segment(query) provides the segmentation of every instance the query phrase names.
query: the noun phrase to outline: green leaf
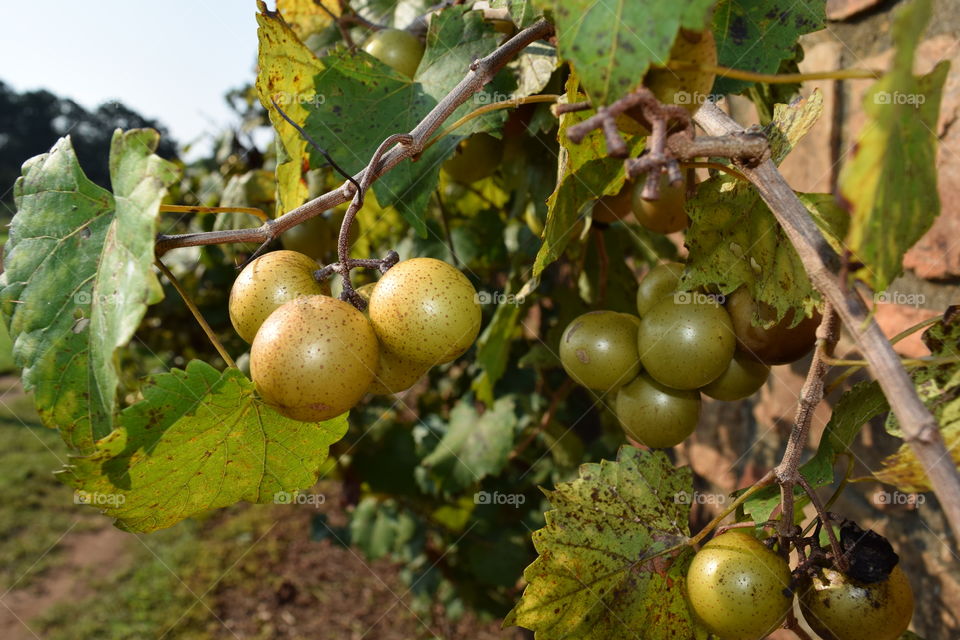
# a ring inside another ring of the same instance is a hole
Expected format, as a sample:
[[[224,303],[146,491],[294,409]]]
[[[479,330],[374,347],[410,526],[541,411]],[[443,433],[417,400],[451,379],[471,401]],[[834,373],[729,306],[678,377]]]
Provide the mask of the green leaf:
[[[5,271],[0,278],[0,302],[13,342],[14,362],[23,369],[22,378],[25,388],[34,391],[37,410],[46,425],[59,428],[63,438],[72,448],[89,452],[95,441],[111,432],[116,411],[118,375],[114,358],[115,350],[129,342],[148,306],[163,297],[152,268],[158,208],[168,186],[178,177],[175,166],[153,154],[160,139],[156,131],[143,129],[114,133],[109,162],[113,194],[91,183],[82,172],[69,138],[63,138],[47,153],[28,160],[14,188],[17,208],[5,250]]]
[[[158,375],[143,390],[143,400],[120,413],[118,429],[96,443],[96,450],[89,455],[73,457],[63,473],[65,481],[114,519],[118,527],[127,531],[148,532],[167,527],[189,517],[243,500],[256,503],[289,502],[290,493],[313,485],[330,446],[345,434],[347,426],[345,415],[320,423],[300,422],[283,417],[255,396],[253,384],[239,371],[233,368],[221,373],[202,361],[194,360],[183,370],[173,369],[170,373]]]
[[[499,473],[505,464],[512,446],[518,419],[515,413],[515,403],[511,396],[499,398],[484,414],[478,414],[469,401],[459,401],[451,411],[448,430],[432,452],[422,460],[422,465],[432,476],[437,487],[445,493],[454,493],[471,486],[486,476]]]
[[[561,255],[571,240],[579,236],[582,227],[580,223],[585,206],[603,195],[616,194],[622,188],[625,178],[623,161],[608,156],[602,131],[593,131],[579,144],[571,143],[566,134],[567,129],[591,116],[591,112],[575,112],[561,115],[558,136],[560,142],[559,165],[559,175],[556,188],[548,200],[548,213],[541,246],[534,262],[533,275],[535,279]],[[579,92],[575,74],[571,74],[567,84],[566,102],[575,102],[584,98]],[[628,145],[631,156],[637,156],[642,149],[644,136],[629,136]],[[526,293],[526,287],[521,293]]]
[[[704,28],[714,0],[647,0],[640,2],[629,0],[541,0],[536,4],[553,10],[560,56],[572,64],[591,100],[597,105],[608,104],[625,95],[638,86],[651,63],[664,64],[667,60],[674,40],[680,27],[698,31]]]
[[[581,465],[579,479],[545,492],[553,508],[546,514],[546,526],[532,535],[539,558],[523,572],[528,584],[520,601],[503,622],[507,625],[519,625],[535,631],[537,640],[605,640],[609,638],[636,637],[648,640],[705,637],[705,633],[695,625],[684,598],[686,570],[694,551],[689,547],[664,555],[656,555],[686,541],[688,536],[688,505],[675,497],[692,491],[692,475],[689,468],[676,469],[663,452],[654,453],[624,446],[616,460]]]
[[[783,60],[794,57],[796,40],[802,35],[823,29],[825,25],[825,3],[821,0],[799,0],[785,4],[782,0],[722,0],[714,14],[713,28],[717,44],[719,65],[759,73],[775,73]],[[712,93],[740,93],[755,83],[718,77]]]
[[[261,103],[267,111],[276,133],[277,163],[276,169],[277,189],[276,213],[280,215],[304,203],[308,197],[308,186],[304,176],[309,155],[306,142],[296,128],[285,121],[271,102],[272,97],[290,118],[302,126],[308,114],[307,106],[320,100],[314,88],[314,77],[324,70],[324,66],[277,12],[269,11],[263,0],[258,0],[258,69],[256,88]]]
[[[878,291],[882,291],[901,273],[904,254],[930,227],[940,211],[936,174],[937,126],[942,91],[949,69],[949,61],[940,62],[929,75],[913,76],[914,50],[923,34],[931,12],[931,0],[916,0],[901,7],[894,21],[893,32],[896,50],[892,68],[864,94],[863,107],[867,117],[860,136],[852,150],[852,158],[841,170],[839,182],[841,194],[852,217],[848,244],[851,251],[867,266],[858,274]]]
[[[520,316],[521,304],[507,297],[497,308],[492,318],[477,341],[477,352],[476,361],[481,370],[480,375],[471,382],[479,400],[489,406],[494,404],[494,387],[505,371],[509,360],[511,342]]]
[[[518,28],[524,28],[528,26],[541,16],[541,12],[536,11],[531,0],[493,0],[490,4],[492,8],[503,8],[507,9],[511,17]]]
[[[399,554],[401,559],[411,559],[418,554],[422,546],[422,540],[417,537],[417,520],[405,509],[399,508],[393,500],[382,502],[373,497],[366,497],[358,504],[351,517],[349,528],[351,544],[360,549],[368,559],[376,559],[391,554]]]
[[[304,127],[308,134],[350,174],[355,174],[364,168],[382,141],[391,135],[410,131],[436,104],[435,100],[424,93],[408,79],[373,57],[361,51],[352,54],[344,50],[339,50],[321,60],[326,69],[315,77],[315,93],[324,98],[304,106],[307,112]],[[426,237],[426,227],[423,217],[429,195],[435,189],[440,162],[452,151],[453,142],[442,142],[428,149],[416,163],[406,159],[373,184],[373,189],[380,207],[395,206],[419,235]],[[317,151],[311,150],[311,167],[322,166],[327,161]]]
[[[490,24],[484,21],[480,11],[473,11],[466,7],[451,7],[439,13],[430,23],[424,55],[417,70],[415,82],[420,83],[424,92],[439,103],[465,76],[474,61],[491,53],[498,45],[502,36],[496,32]],[[454,111],[447,122],[451,123],[481,106],[510,97],[517,84],[509,74],[502,73]],[[463,137],[472,133],[497,129],[505,122],[508,112],[504,110],[497,110],[473,119],[456,130],[456,136]]]
[[[793,308],[799,322],[813,307],[813,288],[799,257],[780,225],[752,186],[724,175],[712,178],[700,184],[695,198],[687,203],[687,211],[692,221],[685,240],[690,253],[684,287],[690,289],[714,284],[722,295],[728,295],[745,284],[755,299],[767,303],[777,310],[777,321]],[[807,207],[828,203],[816,198],[807,198]],[[828,215],[813,217],[824,223],[833,218],[828,209]]]
[[[845,452],[863,426],[872,419],[888,411],[889,405],[877,381],[859,383],[842,395],[835,408],[821,438],[816,455],[801,467],[801,471],[814,488],[832,483],[834,479],[833,466],[836,455]]]
[[[864,424],[875,417],[889,410],[888,402],[876,381],[858,383],[840,398],[823,433],[815,456],[800,467],[800,474],[815,488],[831,484],[834,480],[834,462],[837,455],[846,451]],[[776,487],[768,487],[748,499],[743,508],[745,513],[756,522],[767,522],[772,512],[780,503],[780,490]],[[795,495],[799,502],[797,507],[801,507],[809,500],[801,488],[795,488]]]
[[[949,363],[915,369],[912,376],[918,394],[936,418],[947,450],[951,455],[955,465],[960,466],[960,307],[952,306],[946,312],[942,320],[928,329],[923,336],[923,340],[934,358],[945,358],[954,360]],[[878,480],[895,486],[904,492],[919,492],[931,490],[930,481],[910,446],[904,443],[897,452],[884,460],[882,469],[873,474]],[[896,425],[893,413],[888,420],[888,431],[894,431],[896,435],[903,437]]]

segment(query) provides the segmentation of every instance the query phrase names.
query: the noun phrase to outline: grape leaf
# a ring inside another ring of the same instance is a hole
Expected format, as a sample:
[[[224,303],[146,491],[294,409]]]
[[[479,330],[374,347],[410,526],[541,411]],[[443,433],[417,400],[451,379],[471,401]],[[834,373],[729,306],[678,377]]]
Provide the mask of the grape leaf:
[[[160,139],[155,130],[142,129],[113,133],[109,163],[113,194],[95,185],[83,174],[69,138],[62,138],[49,152],[28,160],[15,186],[16,213],[5,250],[5,270],[0,279],[0,298],[4,320],[11,333],[15,363],[21,367],[24,387],[34,392],[38,412],[46,425],[58,428],[67,445],[84,452],[92,448],[95,441],[111,432],[115,414],[118,373],[114,359],[115,350],[130,340],[148,306],[163,297],[152,268],[158,209],[166,190],[178,176],[175,166],[153,154]]]
[[[902,6],[894,20],[893,33],[896,49],[892,69],[868,89],[863,98],[863,107],[867,117],[860,136],[851,152],[852,158],[841,170],[839,181],[841,196],[852,217],[848,244],[851,251],[867,266],[857,274],[880,292],[901,273],[904,253],[930,228],[940,211],[936,174],[937,126],[942,91],[949,69],[949,61],[940,62],[927,76],[913,76],[914,50],[923,34],[931,12],[931,0],[918,0]]]
[[[786,4],[780,0],[722,0],[714,14],[713,28],[717,44],[719,65],[759,73],[775,73],[783,60],[793,58],[795,51],[795,44],[800,35],[823,29],[825,25],[825,3],[821,0],[800,0]],[[718,78],[712,92],[721,94],[742,92],[755,83],[727,78]]]
[[[514,410],[515,406],[513,398],[506,396],[500,398],[480,416],[469,401],[459,401],[451,411],[448,430],[432,452],[422,460],[422,465],[429,473],[437,487],[446,493],[455,493],[474,484],[487,475],[498,473],[503,467],[511,449],[518,420]]]
[[[493,0],[490,4],[491,8],[505,8],[516,25],[521,29],[527,27],[540,17],[540,12],[536,11],[531,0]]]
[[[960,307],[949,307],[942,320],[923,333],[923,340],[934,358],[954,358],[952,363],[918,368],[913,373],[913,379],[919,395],[936,419],[947,450],[956,464],[960,467],[960,366],[957,362],[960,358]],[[873,474],[878,480],[895,486],[904,492],[921,492],[931,490],[929,479],[910,446],[904,443],[897,452],[884,460],[882,468]],[[895,426],[896,422],[891,414],[888,427]]]
[[[375,497],[365,497],[356,507],[351,516],[349,525],[350,543],[361,550],[368,559],[376,559],[391,554],[396,554],[399,560],[410,560],[423,549],[423,536],[417,536],[418,521],[405,509],[399,509],[393,500],[381,502]]]
[[[341,49],[322,59],[328,70],[316,77],[316,92],[325,99],[309,106],[304,129],[348,171],[355,174],[363,168],[382,141],[392,134],[409,132],[464,77],[471,63],[496,48],[498,41],[491,27],[483,22],[481,14],[458,7],[442,11],[431,22],[426,49],[414,82],[364,52],[350,53]],[[507,116],[505,112],[497,111],[475,119],[430,147],[415,161],[404,161],[374,183],[373,188],[381,207],[395,206],[422,238],[427,236],[427,227],[423,219],[430,195],[436,189],[440,166],[463,136],[478,131],[498,128]],[[516,82],[504,74],[453,113],[456,117],[494,100],[497,94],[511,92]],[[318,166],[325,161],[314,151],[311,166]]]
[[[520,601],[505,619],[504,625],[519,625],[533,630],[538,640],[571,639],[588,640],[639,636],[648,640],[705,637],[704,631],[694,621],[685,601],[686,569],[694,553],[690,546],[666,555],[656,555],[686,541],[688,536],[688,503],[676,496],[693,491],[690,468],[676,469],[663,452],[643,451],[627,446],[621,448],[617,462],[606,461],[581,465],[579,479],[558,485],[554,491],[545,491],[553,509],[546,513],[546,526],[532,535],[539,556],[523,573],[528,584]]]
[[[703,29],[715,0],[649,0],[642,2],[623,0],[541,0],[536,4],[553,11],[560,56],[572,64],[594,104],[608,104],[625,95],[637,86],[652,63],[665,64],[674,40],[681,27],[697,31]]]
[[[65,481],[75,488],[84,501],[102,507],[105,514],[115,518],[118,528],[136,532],[148,532],[168,527],[188,517],[243,500],[258,503],[287,501],[278,497],[314,484],[330,445],[344,436],[347,426],[345,415],[320,423],[299,422],[282,416],[256,398],[253,385],[240,371],[232,368],[222,373],[202,361],[194,360],[185,369],[155,376],[143,390],[143,400],[125,409],[119,416],[118,429],[96,443],[96,450],[88,455],[74,457],[62,472]]]
[[[321,31],[330,25],[332,21],[331,14],[339,16],[341,12],[341,4],[336,0],[277,0],[276,4],[277,10],[282,16],[286,23],[301,41],[305,40],[310,35]],[[319,5],[325,7],[330,13],[323,10]]]
[[[474,61],[491,53],[499,45],[500,38],[491,25],[483,20],[482,12],[471,10],[467,7],[452,7],[443,11],[431,21],[426,42],[426,48],[415,77],[415,82],[420,83],[424,92],[439,103],[465,76]],[[480,106],[512,97],[523,97],[512,93],[517,84],[510,74],[501,73],[452,113],[448,121],[452,123]],[[498,129],[507,118],[507,110],[497,110],[475,118],[458,128],[455,133],[460,138],[473,133]]]
[[[813,304],[813,288],[798,255],[781,227],[755,189],[747,183],[723,175],[714,177],[698,185],[696,197],[688,202],[687,211],[692,221],[685,240],[691,254],[682,286],[687,289],[716,284],[719,294],[728,295],[744,284],[748,287],[753,297],[774,307],[779,321],[791,308],[799,313],[794,317],[798,322],[811,311]],[[821,229],[834,244],[839,243],[844,217],[829,197],[806,194],[802,199]]]
[[[774,105],[774,111],[770,125],[765,128],[769,142],[772,161],[779,165],[791,151],[816,123],[823,111],[823,93],[816,88],[808,98],[801,98],[789,105],[781,104]]]
[[[314,88],[314,77],[326,68],[301,41],[279,13],[268,10],[264,1],[258,0],[259,12],[257,16],[259,48],[256,87],[260,101],[267,111],[276,133],[277,161],[276,169],[277,193],[276,214],[280,215],[303,204],[308,198],[308,186],[304,177],[309,161],[306,142],[295,128],[283,119],[271,102],[271,97],[292,120],[302,125],[307,116],[306,105],[323,99]]]
[[[579,144],[572,143],[566,134],[568,128],[587,118],[592,114],[588,111],[561,114],[558,135],[560,143],[558,179],[556,188],[548,199],[548,213],[543,235],[543,241],[534,262],[533,281],[537,279],[546,267],[559,258],[570,241],[578,236],[581,230],[582,211],[586,205],[603,195],[616,194],[623,186],[625,179],[623,161],[608,156],[603,135],[599,130],[593,131]],[[578,80],[572,72],[567,82],[567,92],[563,102],[577,102],[585,97],[578,92]],[[630,155],[636,157],[642,149],[645,138],[641,136],[627,136]],[[524,295],[536,284],[521,291]]]
[[[476,361],[481,370],[480,374],[472,383],[472,387],[477,394],[477,399],[489,406],[494,404],[494,386],[504,373],[509,359],[511,342],[520,317],[521,305],[508,298],[497,307],[493,317],[478,339]]]

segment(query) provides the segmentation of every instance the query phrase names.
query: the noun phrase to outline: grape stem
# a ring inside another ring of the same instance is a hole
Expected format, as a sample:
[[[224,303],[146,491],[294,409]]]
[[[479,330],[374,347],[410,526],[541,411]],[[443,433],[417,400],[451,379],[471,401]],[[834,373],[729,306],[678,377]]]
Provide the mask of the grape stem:
[[[801,457],[808,440],[810,423],[816,407],[823,398],[824,386],[824,377],[829,367],[823,358],[831,352],[839,336],[838,317],[831,304],[826,302],[821,322],[817,330],[817,340],[811,364],[802,388],[794,422],[782,460],[774,469],[781,492],[781,511],[778,529],[779,536],[784,540],[796,537],[798,532],[794,519],[794,486],[800,483],[805,489],[809,486],[799,472]]]
[[[878,79],[883,75],[884,71],[869,69],[860,69],[852,68],[818,72],[779,74],[762,74],[715,65],[710,65],[678,60],[674,60],[667,63],[666,67],[673,70],[696,71],[715,74],[719,77],[769,84],[784,84],[818,80]]]
[[[934,492],[955,537],[960,539],[960,474],[946,448],[936,420],[919,397],[911,379],[902,365],[898,356],[874,319],[869,316],[863,301],[837,277],[843,263],[812,220],[806,208],[770,160],[765,160],[757,164],[739,163],[737,167],[754,186],[777,219],[801,260],[813,284],[834,308],[869,365],[903,430],[903,438],[913,451],[929,479]],[[707,134],[716,136],[731,135],[745,130],[714,104],[702,105],[694,118]]]
[[[172,284],[216,350],[220,355],[228,366],[232,368],[238,368],[235,362],[223,346],[216,334],[213,330],[187,292],[176,277],[162,261],[158,259],[154,262],[158,268]]]

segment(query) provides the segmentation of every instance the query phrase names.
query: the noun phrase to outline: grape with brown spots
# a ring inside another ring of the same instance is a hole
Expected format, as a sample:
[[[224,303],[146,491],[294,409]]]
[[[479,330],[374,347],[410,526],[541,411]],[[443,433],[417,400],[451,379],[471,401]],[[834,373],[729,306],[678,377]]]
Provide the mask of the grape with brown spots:
[[[228,304],[230,319],[239,336],[248,342],[252,342],[259,328],[269,315],[283,304],[300,296],[329,294],[329,285],[318,284],[313,275],[318,268],[317,263],[307,256],[294,251],[283,250],[268,253],[255,259],[243,269],[232,286]]]
[[[316,295],[298,298],[285,304],[272,313],[262,325],[254,338],[250,355],[251,376],[261,397],[285,416],[302,421],[321,421],[340,415],[356,405],[373,382],[380,355],[376,336],[367,318],[350,304],[327,296]]]
[[[400,262],[384,274],[376,284],[370,297],[368,312],[371,323],[383,347],[399,358],[429,367],[452,361],[464,353],[474,342],[479,332],[481,321],[481,311],[475,288],[459,270],[445,262],[431,258],[415,258]]]
[[[791,573],[786,561],[768,548],[757,538],[743,530],[731,530],[712,539],[696,555],[690,565],[687,575],[687,590],[691,607],[701,622],[714,634],[723,640],[760,640],[780,626],[792,604]]]
[[[559,355],[563,367],[573,380],[582,386],[599,391],[613,390],[633,380],[641,370],[637,349],[637,333],[640,319],[627,314],[610,311],[595,311],[581,315],[568,325],[561,338]]]
[[[897,565],[886,580],[874,583],[861,583],[833,569],[824,569],[812,578],[810,584],[800,595],[801,610],[805,621],[823,640],[859,640],[864,637],[873,640],[897,640],[908,627],[913,614],[914,600],[910,584],[901,568]]]

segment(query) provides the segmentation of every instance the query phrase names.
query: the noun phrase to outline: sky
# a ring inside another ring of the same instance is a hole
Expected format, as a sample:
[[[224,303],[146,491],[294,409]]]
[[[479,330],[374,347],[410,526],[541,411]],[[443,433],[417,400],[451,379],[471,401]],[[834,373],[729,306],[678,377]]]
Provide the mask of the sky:
[[[254,80],[257,47],[256,0],[165,0],[161,2],[138,0],[100,0],[91,3],[72,0],[32,0],[5,6],[0,47],[0,80],[20,91],[42,89],[73,100],[88,109],[116,99],[146,117],[158,119],[181,145],[199,140],[235,121],[222,96],[230,89]],[[198,147],[209,148],[209,142],[201,142]]]

